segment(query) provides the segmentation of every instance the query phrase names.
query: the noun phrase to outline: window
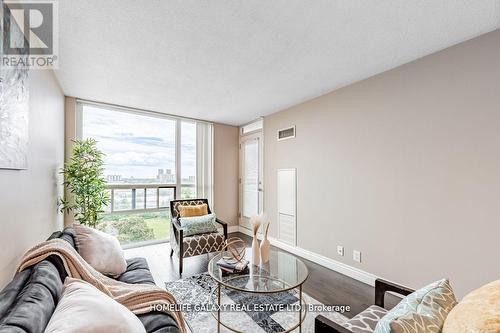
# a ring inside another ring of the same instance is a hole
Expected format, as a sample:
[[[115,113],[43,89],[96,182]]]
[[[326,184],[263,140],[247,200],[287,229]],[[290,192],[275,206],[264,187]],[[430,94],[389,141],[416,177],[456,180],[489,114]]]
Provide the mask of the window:
[[[170,201],[176,198],[210,197],[206,192],[197,189],[206,187],[197,178],[197,172],[204,166],[198,164],[197,149],[211,149],[211,142],[198,144],[197,127],[212,129],[210,124],[144,112],[140,112],[104,106],[92,103],[79,102],[79,127],[82,138],[94,138],[97,142],[98,147],[105,155],[104,177],[107,182],[111,201],[103,215],[102,229],[106,232],[116,235],[122,244],[168,240],[170,230],[170,216],[169,209]]]
[[[181,123],[181,154],[180,158],[181,162],[181,199],[189,199],[196,198],[196,172],[197,168],[196,157],[196,123],[184,122]]]
[[[176,134],[175,130],[176,121],[171,119],[159,118],[126,112],[116,111],[102,108],[91,105],[83,105],[82,114],[82,138],[93,138],[97,140],[99,149],[106,154],[104,176],[108,183],[155,183],[176,184],[176,179]]]

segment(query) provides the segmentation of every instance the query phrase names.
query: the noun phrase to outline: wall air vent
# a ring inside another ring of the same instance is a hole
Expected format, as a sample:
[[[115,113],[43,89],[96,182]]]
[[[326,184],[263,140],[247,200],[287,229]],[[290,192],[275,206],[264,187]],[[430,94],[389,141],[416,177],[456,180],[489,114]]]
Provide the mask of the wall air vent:
[[[278,130],[277,135],[277,140],[280,141],[292,138],[295,138],[295,126],[292,126],[290,127]]]

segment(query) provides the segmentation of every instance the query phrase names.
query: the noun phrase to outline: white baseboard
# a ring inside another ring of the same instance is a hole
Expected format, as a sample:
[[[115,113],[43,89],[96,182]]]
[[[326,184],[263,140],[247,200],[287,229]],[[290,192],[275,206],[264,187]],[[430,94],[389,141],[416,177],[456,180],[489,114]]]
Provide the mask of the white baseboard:
[[[302,248],[285,243],[275,238],[270,237],[269,240],[271,244],[282,249],[298,256],[304,258],[322,266],[337,272],[369,285],[373,286],[375,285],[375,281],[378,277],[375,275],[362,270],[324,256]],[[252,236],[251,231],[245,228],[240,226],[238,231],[249,236]],[[263,237],[259,234],[257,238],[261,239]]]
[[[330,269],[345,275],[374,287],[377,276],[362,270],[313,252],[299,247],[287,244],[278,240],[274,238],[269,238],[271,244],[275,246],[323,266]]]
[[[238,228],[238,231],[242,233],[251,237],[253,236],[252,231],[244,227],[240,226]]]
[[[239,232],[239,228],[240,230],[239,226],[228,226],[228,233],[230,233]]]

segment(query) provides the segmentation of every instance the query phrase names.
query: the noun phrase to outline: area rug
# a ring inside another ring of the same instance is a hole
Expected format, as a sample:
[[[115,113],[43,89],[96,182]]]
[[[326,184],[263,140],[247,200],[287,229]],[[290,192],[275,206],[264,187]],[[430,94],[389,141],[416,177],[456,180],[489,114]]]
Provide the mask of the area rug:
[[[299,296],[297,291],[289,291],[275,294],[257,295],[251,293],[222,289],[221,296],[221,303],[229,306],[225,309],[234,308],[239,309],[243,311],[224,311],[221,315],[223,321],[230,324],[230,326],[245,332],[259,333],[264,332],[283,332],[292,327],[298,321],[298,313],[293,311],[278,311],[280,309],[298,306]],[[201,273],[187,278],[165,283],[166,288],[176,299],[183,309],[183,314],[190,330],[194,333],[208,333],[217,332],[217,322],[212,314],[214,297],[213,291],[217,286],[216,281],[212,279],[208,273]],[[349,319],[343,315],[329,308],[325,311],[321,303],[303,292],[303,297],[307,304],[311,305],[302,326],[301,332],[308,333],[314,333],[314,318],[320,313],[335,322],[341,324]],[[221,332],[231,332],[221,325]],[[264,311],[252,311],[256,306]],[[293,332],[299,332],[298,328]]]

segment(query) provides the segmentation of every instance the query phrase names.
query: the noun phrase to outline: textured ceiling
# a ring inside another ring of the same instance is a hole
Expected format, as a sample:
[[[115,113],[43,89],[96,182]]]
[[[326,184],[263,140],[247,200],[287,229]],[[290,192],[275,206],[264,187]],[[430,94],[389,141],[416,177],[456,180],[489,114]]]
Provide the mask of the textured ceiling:
[[[162,0],[135,1],[127,0],[65,0],[59,2],[60,32],[60,69],[55,71],[65,95],[70,96],[238,125],[363,79],[500,27],[500,0],[304,0],[226,1]]]

